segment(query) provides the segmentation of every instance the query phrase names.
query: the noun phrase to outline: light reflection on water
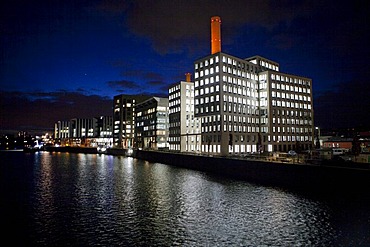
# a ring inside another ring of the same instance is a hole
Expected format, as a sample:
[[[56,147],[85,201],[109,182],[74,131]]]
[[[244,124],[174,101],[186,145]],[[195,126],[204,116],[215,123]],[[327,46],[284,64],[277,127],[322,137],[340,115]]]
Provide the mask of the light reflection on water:
[[[200,172],[134,159],[130,157],[118,157],[106,155],[55,153],[24,154],[23,159],[32,164],[32,176],[24,178],[31,184],[26,205],[27,209],[28,242],[40,246],[187,246],[303,246],[364,245],[368,244],[369,237],[366,232],[369,228],[369,214],[359,206],[342,203],[338,208],[338,203],[280,189],[255,185],[250,183],[217,177]],[[349,232],[347,224],[360,224],[357,231]],[[343,212],[350,214],[349,210],[355,210],[355,215],[343,216]],[[343,225],[345,220],[353,220]]]

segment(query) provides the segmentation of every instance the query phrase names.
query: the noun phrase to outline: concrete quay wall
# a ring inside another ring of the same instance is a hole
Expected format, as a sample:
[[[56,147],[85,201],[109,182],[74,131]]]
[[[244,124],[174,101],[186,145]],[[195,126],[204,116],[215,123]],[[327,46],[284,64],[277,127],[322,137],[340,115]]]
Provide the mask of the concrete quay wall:
[[[249,182],[261,184],[269,186],[287,186],[291,188],[314,188],[319,190],[327,188],[333,190],[370,191],[370,170],[368,166],[363,169],[354,166],[356,165],[338,166],[332,163],[322,163],[318,165],[306,164],[281,163],[264,161],[222,157],[214,156],[216,157],[192,154],[177,153],[154,151],[134,150],[130,156],[138,159],[161,163],[174,166],[201,171],[219,176],[225,176],[245,180]],[[98,153],[96,148],[74,147],[48,147],[46,151],[57,152],[84,153]],[[127,156],[127,150],[123,149],[108,149],[106,155]]]
[[[73,147],[69,146],[57,147],[49,146],[43,148],[44,151],[55,152],[61,152],[78,153],[94,154],[98,153],[97,150],[97,148],[81,147]]]
[[[349,168],[321,165],[281,163],[263,161],[221,157],[215,157],[175,153],[135,150],[133,157],[140,159],[155,162],[191,169],[202,171],[222,176],[226,176],[246,180],[250,182],[274,186],[294,186],[298,188],[312,188],[323,189],[325,188],[340,189],[370,190],[370,169],[365,169]]]

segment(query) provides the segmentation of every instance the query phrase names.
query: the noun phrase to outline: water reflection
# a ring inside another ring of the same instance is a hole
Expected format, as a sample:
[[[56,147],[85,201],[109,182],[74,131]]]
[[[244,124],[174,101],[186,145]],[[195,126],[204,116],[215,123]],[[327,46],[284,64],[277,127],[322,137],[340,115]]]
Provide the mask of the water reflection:
[[[30,192],[30,233],[33,242],[38,246],[83,246],[87,245],[118,246],[171,246],[175,245],[188,246],[292,246],[301,245],[308,246],[365,245],[369,239],[365,229],[369,230],[369,215],[366,204],[362,206],[345,204],[313,197],[276,188],[263,187],[245,182],[216,177],[200,172],[129,158],[104,155],[56,153],[39,153],[34,156],[32,183],[34,187]],[[357,230],[349,230],[352,224]]]

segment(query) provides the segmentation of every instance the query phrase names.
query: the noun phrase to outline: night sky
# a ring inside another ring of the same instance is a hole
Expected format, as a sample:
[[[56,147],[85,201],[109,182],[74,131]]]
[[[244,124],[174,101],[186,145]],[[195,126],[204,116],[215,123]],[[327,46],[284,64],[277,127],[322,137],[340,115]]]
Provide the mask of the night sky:
[[[185,0],[158,1],[88,0],[81,1],[59,0],[36,0],[32,1],[4,0],[0,3],[1,49],[0,84],[0,132],[15,130],[30,131],[52,129],[56,121],[80,117],[91,117],[112,114],[112,97],[119,94],[147,94],[167,97],[169,84],[185,79],[185,72],[193,72],[193,61],[210,54],[210,18],[216,14],[222,18],[222,52],[242,58],[259,55],[280,63],[280,72],[313,78],[315,125],[324,128],[370,126],[370,68],[369,64],[370,52],[370,12],[364,1],[249,1],[245,0],[231,1]]]

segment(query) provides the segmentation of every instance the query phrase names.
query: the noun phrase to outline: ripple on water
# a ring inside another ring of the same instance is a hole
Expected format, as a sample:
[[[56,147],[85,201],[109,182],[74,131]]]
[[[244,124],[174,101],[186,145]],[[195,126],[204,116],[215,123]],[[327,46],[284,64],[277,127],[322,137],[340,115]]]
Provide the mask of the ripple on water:
[[[26,208],[30,214],[29,222],[31,239],[39,246],[187,246],[308,246],[332,246],[345,237],[348,243],[360,245],[369,239],[364,232],[347,234],[350,223],[360,224],[359,228],[369,229],[369,216],[365,209],[353,215],[346,208],[336,208],[325,201],[280,189],[260,186],[241,181],[230,180],[212,176],[201,172],[133,159],[103,155],[65,154],[47,154],[41,153],[34,159],[33,174],[25,179],[33,179],[29,182],[32,186],[27,195],[30,199]],[[345,212],[351,215],[345,218],[337,212]],[[363,242],[357,242],[355,236]]]

